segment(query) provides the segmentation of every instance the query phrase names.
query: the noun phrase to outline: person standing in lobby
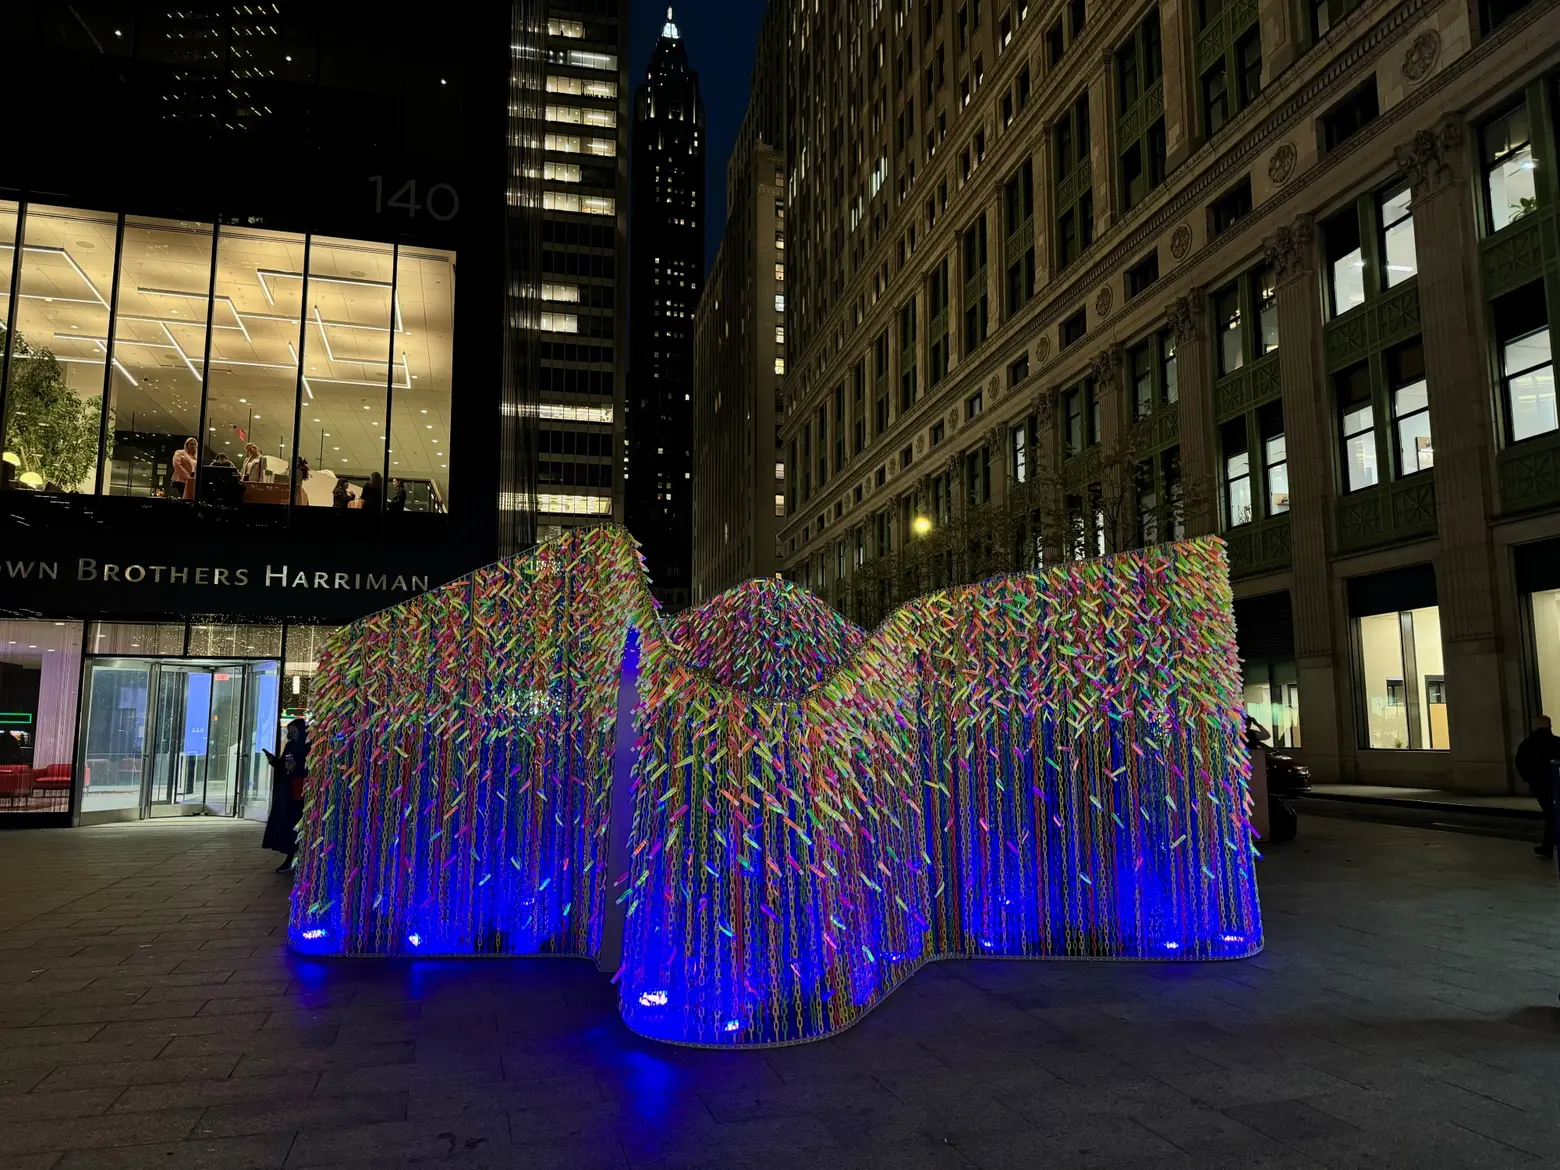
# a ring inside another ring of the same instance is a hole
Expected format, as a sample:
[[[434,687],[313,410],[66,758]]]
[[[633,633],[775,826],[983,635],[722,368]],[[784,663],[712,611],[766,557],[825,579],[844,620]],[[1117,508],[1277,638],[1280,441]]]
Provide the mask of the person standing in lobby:
[[[383,495],[383,480],[380,472],[372,472],[360,496],[362,509],[372,512],[379,512]]]
[[[248,443],[245,447],[245,456],[241,471],[241,481],[247,483],[257,483],[264,482],[265,472],[264,460],[256,444]]]
[[[1517,772],[1531,789],[1544,814],[1544,832],[1541,844],[1534,847],[1534,854],[1544,858],[1553,857],[1555,848],[1554,764],[1560,757],[1560,737],[1553,735],[1551,718],[1545,714],[1536,718],[1532,733],[1520,743],[1516,752],[1514,761]]]
[[[185,440],[181,449],[174,454],[172,461],[172,482],[176,487],[178,498],[193,500],[195,496],[197,465],[199,446],[196,439],[192,437]]]

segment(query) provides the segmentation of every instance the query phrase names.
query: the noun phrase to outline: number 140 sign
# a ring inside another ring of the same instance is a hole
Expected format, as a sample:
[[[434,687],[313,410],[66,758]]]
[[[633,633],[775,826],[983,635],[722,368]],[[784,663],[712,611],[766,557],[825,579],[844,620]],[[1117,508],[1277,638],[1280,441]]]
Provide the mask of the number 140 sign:
[[[403,210],[411,219],[423,213],[438,221],[447,222],[458,214],[460,203],[458,192],[451,184],[440,182],[428,187],[420,202],[416,180],[407,180],[387,197],[384,176],[374,175],[367,180],[374,186],[375,214],[382,214],[388,209]]]

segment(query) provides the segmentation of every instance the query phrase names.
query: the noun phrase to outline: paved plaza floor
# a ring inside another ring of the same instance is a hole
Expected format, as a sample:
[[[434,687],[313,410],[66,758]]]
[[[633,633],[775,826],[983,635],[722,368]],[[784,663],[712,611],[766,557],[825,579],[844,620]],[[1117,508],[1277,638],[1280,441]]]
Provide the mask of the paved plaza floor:
[[[1519,1166],[1560,1162],[1560,894],[1553,869],[1512,838],[1306,816],[1298,842],[1272,850],[1260,869],[1268,949],[1254,960],[1207,964],[948,962],[923,970],[853,1031],[818,1044],[738,1054],[673,1048],[635,1038],[619,1023],[609,982],[580,961],[324,962],[294,958],[283,946],[288,878],[274,874],[257,825],[199,820],[0,835],[0,1167],[508,1166],[584,1170],[638,1167],[1101,1167]]]

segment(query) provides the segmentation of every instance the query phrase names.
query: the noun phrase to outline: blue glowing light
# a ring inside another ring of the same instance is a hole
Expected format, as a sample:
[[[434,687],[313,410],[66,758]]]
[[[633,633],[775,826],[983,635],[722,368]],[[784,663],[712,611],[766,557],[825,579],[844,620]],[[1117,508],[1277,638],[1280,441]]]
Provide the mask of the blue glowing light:
[[[308,795],[288,938],[299,954],[434,956],[560,955],[592,959],[613,979],[628,1029],[654,1039],[728,1047],[815,1040],[848,1028],[927,961],[956,957],[1233,959],[1261,950],[1232,606],[1223,544],[1213,537],[936,592],[906,603],[871,634],[788,581],[755,580],[672,618],[657,612],[633,538],[619,528],[576,530],[333,633],[317,675],[320,761]],[[408,963],[415,999],[421,972],[454,969],[430,957]]]

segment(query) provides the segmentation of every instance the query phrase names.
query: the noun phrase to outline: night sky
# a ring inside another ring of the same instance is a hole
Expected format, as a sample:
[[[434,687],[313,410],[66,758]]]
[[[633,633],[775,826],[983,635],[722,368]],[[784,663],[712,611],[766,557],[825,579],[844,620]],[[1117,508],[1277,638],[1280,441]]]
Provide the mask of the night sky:
[[[706,269],[713,258],[723,232],[725,216],[725,166],[747,106],[754,45],[766,5],[765,0],[673,0],[675,20],[697,74],[706,114]],[[643,82],[649,59],[665,21],[665,5],[648,0],[635,0],[631,7],[631,57],[629,74],[631,90]]]

